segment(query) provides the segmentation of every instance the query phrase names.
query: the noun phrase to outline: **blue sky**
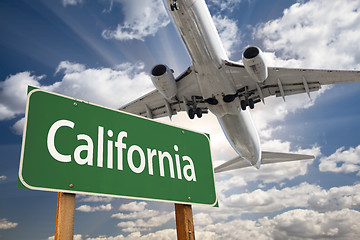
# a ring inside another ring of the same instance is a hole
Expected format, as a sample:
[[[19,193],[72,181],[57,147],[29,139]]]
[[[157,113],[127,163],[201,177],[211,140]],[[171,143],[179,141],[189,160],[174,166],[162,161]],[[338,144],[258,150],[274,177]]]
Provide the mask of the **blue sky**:
[[[149,74],[152,67],[159,63],[168,64],[178,75],[190,65],[190,59],[180,38],[160,1],[120,0],[66,0],[40,1],[2,0],[0,4],[0,190],[0,239],[51,239],[55,232],[56,193],[17,189],[17,179],[27,84],[115,108],[153,89]],[[216,181],[220,209],[193,206],[196,235],[198,239],[328,239],[353,239],[360,234],[360,137],[360,112],[359,103],[360,83],[351,83],[324,88],[308,98],[306,94],[286,98],[286,103],[280,98],[268,98],[265,105],[258,104],[251,112],[259,132],[264,150],[286,152],[290,151],[317,155],[315,160],[268,166],[262,166],[260,170],[252,168],[217,174]],[[267,64],[273,66],[360,70],[360,51],[358,47],[360,40],[360,3],[355,0],[313,1],[208,0],[207,3],[230,59],[239,62],[244,48],[249,45],[257,45],[263,50]],[[78,195],[76,202],[74,239],[175,239],[174,204]],[[184,113],[173,117],[172,124],[211,134],[213,160],[215,166],[235,156],[214,116],[209,114],[201,119],[190,121]],[[159,120],[169,122],[168,118]]]

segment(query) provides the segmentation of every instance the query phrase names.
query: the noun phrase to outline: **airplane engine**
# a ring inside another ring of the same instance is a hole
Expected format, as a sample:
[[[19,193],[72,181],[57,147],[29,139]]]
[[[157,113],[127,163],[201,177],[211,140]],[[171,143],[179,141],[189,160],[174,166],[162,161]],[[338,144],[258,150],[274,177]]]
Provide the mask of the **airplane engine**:
[[[176,96],[177,92],[177,87],[176,83],[175,78],[172,71],[168,66],[161,64],[159,64],[154,67],[151,72],[151,78],[154,85],[157,89],[165,98],[169,100]]]
[[[243,54],[242,60],[246,70],[252,78],[253,79],[257,82],[262,82],[266,80],[268,76],[268,71],[262,56],[262,51],[257,47],[252,46],[247,48],[246,49]]]

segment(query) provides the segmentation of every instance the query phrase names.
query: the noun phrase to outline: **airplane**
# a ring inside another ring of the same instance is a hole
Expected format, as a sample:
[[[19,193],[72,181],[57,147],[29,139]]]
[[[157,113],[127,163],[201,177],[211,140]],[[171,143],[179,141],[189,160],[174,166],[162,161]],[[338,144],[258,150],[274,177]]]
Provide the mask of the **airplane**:
[[[156,89],[141,97],[121,107],[120,110],[153,119],[166,116],[171,117],[181,111],[186,111],[190,119],[199,118],[209,111],[216,115],[226,137],[239,156],[215,168],[215,172],[221,172],[251,166],[258,168],[263,164],[311,159],[315,156],[298,154],[267,152],[261,150],[260,138],[252,120],[249,109],[253,109],[256,103],[265,103],[265,98],[271,96],[281,97],[285,100],[285,96],[306,93],[310,98],[310,92],[317,91],[324,85],[360,81],[360,71],[321,70],[274,67],[268,67],[264,61],[261,50],[255,46],[248,46],[243,53],[242,64],[229,60],[214,24],[207,6],[204,0],[163,0],[184,42],[192,61],[192,65],[184,72],[175,78],[173,71],[165,64],[156,65],[151,71],[151,78]]]

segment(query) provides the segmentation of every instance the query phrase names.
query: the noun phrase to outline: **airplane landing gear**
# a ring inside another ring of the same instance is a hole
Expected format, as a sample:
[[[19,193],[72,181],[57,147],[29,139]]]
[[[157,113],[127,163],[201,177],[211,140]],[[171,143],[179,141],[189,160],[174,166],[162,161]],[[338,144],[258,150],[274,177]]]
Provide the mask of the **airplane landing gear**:
[[[195,113],[193,109],[189,109],[188,111],[188,115],[190,119],[194,119],[195,115]]]
[[[240,104],[241,106],[241,108],[244,112],[245,111],[247,106],[249,106],[250,109],[254,109],[254,104],[255,106],[253,99],[248,99],[247,101],[245,100],[241,100]]]
[[[171,11],[178,10],[179,10],[177,3],[177,2],[178,1],[174,0],[173,3],[170,4],[170,7]]]
[[[254,103],[253,99],[249,99],[248,103],[249,102],[248,104],[250,108],[250,109],[254,109]]]
[[[202,116],[202,109],[198,108],[196,110],[196,116],[199,118],[203,117]]]
[[[247,104],[245,100],[241,100],[240,104],[241,106],[241,108],[244,112],[246,110]]]
[[[198,118],[201,118],[203,113],[201,108],[194,108],[196,109],[190,108],[188,111],[188,115],[190,119],[194,119],[195,118],[195,114]]]
[[[192,96],[192,100],[189,102],[186,98],[185,96],[183,99],[184,109],[185,109],[190,119],[194,119],[196,115],[199,119],[200,118],[202,117],[204,113],[208,113],[207,108],[202,108],[197,106],[197,104],[203,101],[202,98],[203,97],[196,96]]]

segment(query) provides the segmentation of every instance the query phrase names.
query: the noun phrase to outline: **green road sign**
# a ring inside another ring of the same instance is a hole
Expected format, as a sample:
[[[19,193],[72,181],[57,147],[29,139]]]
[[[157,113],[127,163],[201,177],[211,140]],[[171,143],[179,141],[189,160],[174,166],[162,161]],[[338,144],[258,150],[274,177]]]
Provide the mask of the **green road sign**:
[[[169,201],[173,202],[215,205],[217,201],[215,187],[209,140],[207,135],[168,125],[119,111],[106,108],[86,102],[41,90],[36,89],[31,91],[28,95],[21,159],[19,171],[19,178],[22,184],[29,189],[61,192],[80,193]]]

